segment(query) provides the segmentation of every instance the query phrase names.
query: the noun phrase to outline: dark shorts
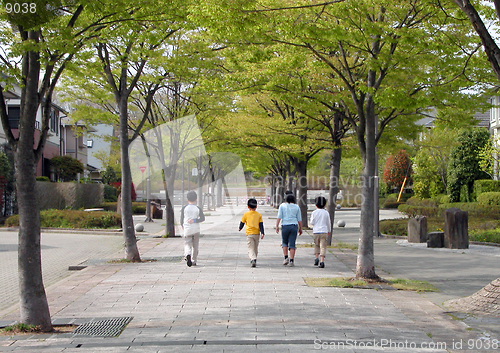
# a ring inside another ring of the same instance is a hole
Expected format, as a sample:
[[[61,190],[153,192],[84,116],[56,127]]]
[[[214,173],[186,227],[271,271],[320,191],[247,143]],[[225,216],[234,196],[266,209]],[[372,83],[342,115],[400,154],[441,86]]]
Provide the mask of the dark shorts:
[[[290,249],[295,249],[296,247],[295,245],[298,232],[298,226],[299,225],[296,224],[292,225],[286,225],[282,226],[282,247],[287,247]]]

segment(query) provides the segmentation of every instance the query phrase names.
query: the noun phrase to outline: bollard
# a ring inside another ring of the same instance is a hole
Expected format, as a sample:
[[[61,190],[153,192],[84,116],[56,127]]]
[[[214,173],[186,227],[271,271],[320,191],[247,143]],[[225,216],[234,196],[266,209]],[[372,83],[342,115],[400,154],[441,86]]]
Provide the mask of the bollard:
[[[444,243],[444,247],[454,249],[469,249],[468,228],[468,213],[457,208],[450,208],[445,211]]]
[[[423,243],[427,242],[427,218],[424,216],[418,216],[415,218],[410,218],[408,222],[408,242],[413,243]]]

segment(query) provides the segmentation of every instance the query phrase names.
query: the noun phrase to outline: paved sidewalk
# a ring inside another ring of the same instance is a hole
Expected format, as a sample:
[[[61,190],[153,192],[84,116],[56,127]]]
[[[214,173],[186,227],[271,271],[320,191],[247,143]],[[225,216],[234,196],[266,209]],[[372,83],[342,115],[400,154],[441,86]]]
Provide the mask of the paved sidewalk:
[[[119,337],[100,337],[66,334],[6,337],[0,335],[0,352],[31,352],[186,352],[309,352],[322,348],[346,352],[459,352],[459,342],[463,342],[463,348],[481,336],[481,332],[470,330],[461,320],[454,320],[441,308],[423,295],[412,292],[358,289],[314,288],[305,285],[304,277],[353,276],[352,254],[337,252],[339,259],[328,253],[325,269],[313,267],[313,250],[309,248],[298,248],[295,268],[282,266],[280,238],[272,228],[276,211],[267,206],[259,206],[258,211],[263,214],[267,234],[259,247],[259,257],[256,269],[250,267],[244,233],[237,232],[240,210],[232,217],[222,217],[217,214],[226,212],[224,207],[207,218],[208,226],[201,239],[198,266],[188,268],[182,259],[183,243],[181,238],[157,238],[150,236],[141,238],[139,245],[142,257],[158,261],[136,264],[96,264],[66,278],[48,291],[51,312],[55,323],[81,323],[102,318],[133,318]],[[150,234],[161,234],[161,222],[144,226]],[[298,243],[312,243],[312,236],[305,234],[299,238]],[[18,316],[14,312],[1,320],[15,320]],[[226,222],[216,222],[228,218]]]

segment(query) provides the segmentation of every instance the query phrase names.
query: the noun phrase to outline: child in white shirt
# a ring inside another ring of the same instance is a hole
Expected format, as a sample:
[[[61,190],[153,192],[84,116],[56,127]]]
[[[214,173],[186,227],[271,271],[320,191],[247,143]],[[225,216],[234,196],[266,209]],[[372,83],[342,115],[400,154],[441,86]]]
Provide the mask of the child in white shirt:
[[[318,196],[315,201],[317,208],[311,215],[310,224],[313,225],[313,232],[315,247],[315,260],[314,265],[320,268],[325,268],[324,262],[326,251],[327,243],[327,239],[331,232],[331,223],[329,213],[323,208],[326,206],[327,200],[322,196]]]

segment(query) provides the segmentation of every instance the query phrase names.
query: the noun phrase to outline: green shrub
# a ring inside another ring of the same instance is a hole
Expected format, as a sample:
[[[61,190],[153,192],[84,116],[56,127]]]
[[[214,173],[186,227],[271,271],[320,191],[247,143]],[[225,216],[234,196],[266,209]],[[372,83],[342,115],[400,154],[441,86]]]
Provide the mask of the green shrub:
[[[475,180],[473,188],[476,199],[482,194],[488,192],[500,192],[500,180]]]
[[[146,213],[146,203],[144,202],[132,202],[132,213],[135,215],[142,215]],[[102,208],[106,211],[115,212],[117,212],[117,202],[105,202],[99,207]]]
[[[410,198],[406,201],[407,206],[408,205],[414,206],[431,207],[436,207],[437,209],[438,203],[433,199],[422,199],[418,197],[414,196]]]
[[[500,205],[500,192],[485,192],[481,194],[480,194],[477,199],[478,203],[483,206],[489,206],[493,205],[497,206]]]
[[[402,202],[393,201],[389,200],[385,200],[385,202],[383,204],[383,208],[390,209],[397,209],[399,205],[405,204]]]
[[[117,190],[115,187],[108,185],[104,185],[104,201],[107,202],[116,202],[117,200]]]
[[[117,203],[116,201],[114,202],[106,202],[102,203],[99,207],[104,209],[106,211],[117,212]]]
[[[41,227],[54,228],[105,228],[121,228],[121,216],[114,212],[96,211],[86,212],[88,211],[62,210],[42,210],[40,213]],[[19,226],[19,215],[13,215],[6,220],[5,225],[8,226]]]
[[[394,209],[398,208],[399,205],[404,203],[401,201],[397,202],[397,195],[393,194],[390,194],[384,201],[383,199],[382,208],[390,209]]]
[[[37,181],[50,182],[50,181],[49,177],[45,176],[37,176],[36,179]]]
[[[407,204],[403,204],[398,207],[398,211],[408,216],[409,217],[424,216],[429,217],[433,217],[437,215],[438,213],[438,209],[437,207],[427,206],[416,206]]]
[[[436,196],[432,198],[437,204],[438,205],[443,204],[450,203],[450,200],[449,195],[445,194],[439,194],[441,195],[436,195]]]
[[[497,218],[500,218],[500,206],[484,206],[476,202],[470,202],[462,203],[456,202],[458,203],[450,203],[442,204],[438,206],[439,211],[438,214],[440,217],[444,215],[445,210],[451,208],[458,208],[463,211],[467,211],[470,219],[470,217]]]
[[[132,205],[132,213],[135,215],[144,215],[146,212],[146,203],[142,202],[133,202]]]
[[[486,230],[480,231],[482,230],[477,230],[470,232],[469,233],[469,240],[472,241],[483,242],[496,243],[500,243],[500,228],[495,228],[497,229]]]
[[[408,219],[404,219],[400,218],[402,219],[381,220],[379,224],[379,229],[380,233],[390,235],[403,236],[407,236],[408,228]]]

